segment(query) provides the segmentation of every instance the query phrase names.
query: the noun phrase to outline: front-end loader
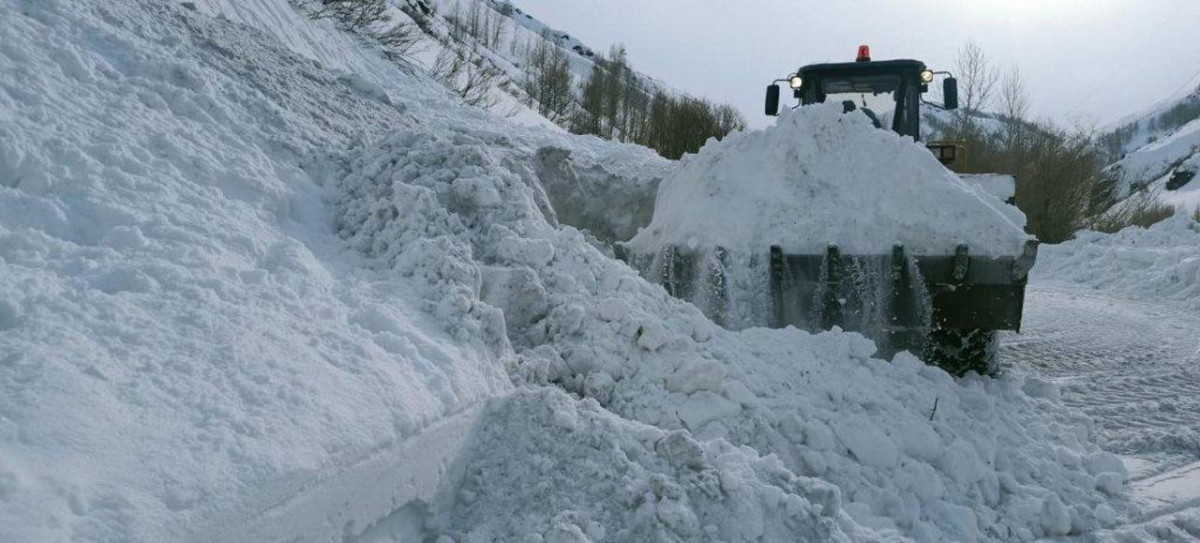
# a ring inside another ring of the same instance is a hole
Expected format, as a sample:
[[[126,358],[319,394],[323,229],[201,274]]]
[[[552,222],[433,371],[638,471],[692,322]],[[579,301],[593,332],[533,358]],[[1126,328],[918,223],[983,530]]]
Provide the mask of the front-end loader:
[[[1029,239],[1018,254],[1004,254],[1003,250],[958,244],[950,254],[919,254],[902,245],[895,245],[889,254],[848,254],[839,247],[839,239],[830,239],[824,251],[813,254],[791,254],[774,245],[759,248],[769,288],[766,298],[751,302],[765,305],[771,327],[793,326],[812,331],[834,328],[861,332],[876,341],[885,357],[905,349],[959,376],[971,371],[989,375],[996,372],[997,331],[1020,329],[1026,281],[1037,254],[1037,241]],[[799,103],[796,108],[840,99],[846,112],[860,108],[875,126],[920,141],[921,104],[946,109],[957,108],[957,82],[948,72],[934,72],[917,60],[870,61],[868,47],[861,46],[856,62],[811,64],[767,87],[766,114],[778,115],[782,82],[786,83]],[[634,264],[650,279],[660,282],[672,295],[691,300],[719,324],[727,311],[726,278],[720,273],[722,252],[707,256],[689,254],[686,248],[664,247],[661,254]],[[942,104],[929,103],[922,98],[937,76],[942,76]],[[956,151],[953,145],[939,144],[931,149],[940,157]],[[862,294],[866,282],[874,293],[866,300]],[[696,277],[708,278],[697,287]]]

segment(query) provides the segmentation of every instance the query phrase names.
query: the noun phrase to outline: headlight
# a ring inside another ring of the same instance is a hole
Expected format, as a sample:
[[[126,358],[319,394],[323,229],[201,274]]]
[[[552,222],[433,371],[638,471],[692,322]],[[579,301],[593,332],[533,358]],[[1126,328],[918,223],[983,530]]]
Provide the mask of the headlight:
[[[795,90],[799,90],[801,88],[803,80],[799,75],[792,75],[789,79],[789,83],[791,88]]]
[[[934,78],[934,73],[930,70],[926,69],[920,73],[921,81],[927,84],[932,82]]]

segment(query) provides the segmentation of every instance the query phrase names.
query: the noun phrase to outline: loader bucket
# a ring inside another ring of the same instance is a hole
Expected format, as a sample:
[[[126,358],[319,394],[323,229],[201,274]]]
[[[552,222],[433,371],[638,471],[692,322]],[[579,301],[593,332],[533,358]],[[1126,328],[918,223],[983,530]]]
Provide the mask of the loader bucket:
[[[651,257],[634,258],[631,263],[648,279],[662,284],[669,294],[692,302],[719,325],[735,328],[763,325],[778,328],[791,326],[814,332],[835,327],[860,333],[874,340],[885,358],[905,349],[919,355],[926,352],[925,343],[934,331],[972,331],[1019,330],[1027,276],[1036,255],[1037,243],[1030,240],[1021,256],[990,257],[972,255],[969,246],[959,245],[953,255],[911,255],[902,244],[894,247],[890,254],[848,255],[832,244],[821,254],[788,254],[775,245],[762,255],[751,255],[736,262],[727,250],[720,248],[706,253],[670,247]],[[762,295],[741,286],[730,286],[737,280],[766,282]]]

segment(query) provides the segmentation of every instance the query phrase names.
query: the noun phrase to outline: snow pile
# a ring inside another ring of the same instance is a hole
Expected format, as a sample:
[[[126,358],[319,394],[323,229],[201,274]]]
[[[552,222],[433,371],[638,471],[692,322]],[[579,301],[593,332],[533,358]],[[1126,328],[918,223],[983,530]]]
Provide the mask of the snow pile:
[[[313,156],[412,122],[404,104],[380,101],[255,31],[194,13],[174,2],[0,1],[0,412],[0,541],[146,541],[255,539],[246,533],[213,534],[274,518],[304,494],[382,457],[386,473],[437,468],[436,452],[424,450],[434,468],[401,459],[404,444],[423,430],[510,388],[504,358],[512,353],[494,348],[504,333],[493,308],[470,315],[479,331],[453,337],[418,310],[420,282],[365,271],[331,231],[321,189],[303,168]],[[300,512],[310,524],[280,522],[262,540],[341,533],[334,502],[328,510]],[[437,87],[410,79],[404,89],[411,100],[440,96]],[[406,481],[416,494],[433,491]]]
[[[498,401],[481,423],[455,504],[445,519],[443,532],[461,541],[704,541],[864,541],[876,538],[847,522],[839,510],[839,491],[832,485],[791,473],[777,457],[760,457],[752,449],[736,447],[723,440],[697,442],[684,430],[669,431],[623,419],[601,408],[595,400],[578,401],[561,392],[545,389],[520,393]]]
[[[453,334],[479,334],[465,317],[482,303],[502,309],[510,340],[525,354],[510,367],[515,378],[543,385],[570,379],[569,389],[606,397],[616,386],[610,374],[568,368],[585,364],[599,344],[578,348],[572,361],[565,361],[550,345],[555,337],[568,337],[581,332],[587,310],[602,293],[627,289],[630,296],[648,296],[660,303],[679,304],[588,243],[580,231],[552,227],[535,179],[527,176],[542,154],[505,133],[467,125],[449,126],[445,132],[400,129],[377,147],[354,151],[347,161],[334,216],[339,234],[374,265],[433,285],[424,307]],[[749,540],[768,532],[844,536],[841,529],[860,530],[841,510],[837,491],[725,444],[705,442],[704,447],[737,466],[722,470],[690,475],[682,483],[645,473],[627,489],[629,500],[611,504],[613,486],[585,487],[561,484],[563,480],[578,481],[580,469],[601,470],[588,460],[598,454],[617,472],[647,469],[666,461],[634,457],[622,462],[597,444],[640,443],[643,448],[667,436],[661,429],[614,422],[614,415],[597,413],[597,401],[582,405],[563,396],[540,394],[498,405],[479,425],[497,429],[475,438],[484,441],[464,461],[469,469],[452,512],[433,514],[442,532],[474,540],[508,539],[560,531],[636,535],[663,532],[675,540],[725,536]],[[575,428],[576,409],[585,412],[577,442],[551,447],[556,432]],[[700,446],[682,433],[668,440],[689,451]],[[519,491],[538,497],[538,505],[509,499]],[[641,506],[643,492],[659,492],[649,508]],[[692,310],[693,326],[712,327]],[[496,349],[509,348],[508,338],[494,338]],[[530,472],[507,473],[533,461]],[[470,465],[476,469],[486,472],[472,480]],[[525,516],[512,517],[512,507],[519,507]]]
[[[842,114],[842,104],[823,104],[796,109],[780,117],[776,124],[764,130],[736,133],[719,142],[711,141],[695,156],[685,157],[680,168],[661,185],[652,223],[628,243],[636,253],[649,254],[671,245],[697,250],[725,249],[765,253],[769,245],[779,245],[788,253],[817,253],[833,242],[847,254],[889,254],[894,244],[904,244],[911,254],[952,254],[957,244],[966,243],[976,255],[1018,255],[1025,240],[1023,214],[961,180],[938,163],[925,148],[891,132],[875,129],[863,113]]]
[[[789,472],[830,482],[840,489],[838,524],[904,534],[923,540],[1021,539],[1081,532],[1114,523],[1125,473],[1119,460],[1093,446],[1088,421],[1056,403],[1054,388],[1036,381],[977,379],[960,382],[904,353],[893,364],[871,358],[875,345],[855,334],[754,329],[734,333],[716,326],[691,305],[671,297],[593,247],[575,229],[551,227],[537,202],[538,193],[526,177],[538,153],[505,133],[474,126],[451,126],[447,131],[399,130],[377,146],[355,149],[345,166],[336,221],[346,242],[367,254],[375,265],[417,277],[438,278],[462,295],[452,305],[469,306],[472,294],[503,311],[509,340],[518,355],[509,372],[524,383],[558,387],[593,400],[620,416],[664,430],[684,430],[706,448],[721,440],[779,458]],[[542,467],[513,475],[488,458],[467,460],[485,475],[456,499],[457,518],[440,522],[469,541],[543,534],[557,525],[555,511],[570,509],[570,523],[586,533],[594,522],[607,534],[647,529],[632,511],[587,503],[598,490],[561,483],[577,477],[578,465],[550,455]],[[550,480],[527,516],[507,522],[488,518],[484,511],[507,516],[504,506],[477,503],[479,492],[498,497],[506,490],[474,490],[486,485],[490,476],[537,486],[529,477]],[[504,446],[481,447],[479,455],[509,454]],[[708,505],[693,502],[688,514],[702,518]],[[526,415],[492,426],[522,428]],[[685,531],[674,535],[686,540],[697,532]]]
[[[1130,227],[1112,235],[1089,231],[1079,232],[1074,240],[1057,245],[1043,247],[1031,275],[1037,281],[1063,281],[1081,284],[1136,298],[1151,300],[1167,299],[1192,302],[1200,300],[1200,225],[1187,216],[1178,215],[1148,228]]]

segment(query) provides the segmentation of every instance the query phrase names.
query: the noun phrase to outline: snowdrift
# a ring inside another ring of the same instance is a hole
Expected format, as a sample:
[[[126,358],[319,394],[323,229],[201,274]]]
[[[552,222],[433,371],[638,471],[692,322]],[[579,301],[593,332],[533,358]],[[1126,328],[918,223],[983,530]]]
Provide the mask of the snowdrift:
[[[1148,228],[1130,227],[1112,235],[1089,231],[1080,231],[1074,240],[1044,248],[1030,277],[1039,281],[1060,281],[1076,283],[1136,298],[1150,300],[1175,300],[1194,304],[1200,302],[1200,225],[1186,215],[1178,215]]]
[[[671,168],[643,149],[515,127],[464,106],[431,82],[405,73],[331,28],[295,17],[284,0],[200,2],[199,13],[175,3],[7,0],[0,4],[0,377],[0,541],[238,541],[363,539],[546,540],[877,540],[1007,540],[1076,533],[1116,522],[1122,508],[1122,464],[1091,443],[1089,421],[1058,403],[1052,385],[1015,378],[958,381],[903,354],[893,364],[873,359],[874,345],[855,334],[722,329],[608,255],[555,208],[556,191],[586,190],[589,182],[644,187]],[[616,233],[640,220],[619,213],[602,222]]]
[[[1014,208],[1000,204],[978,188],[964,182],[940,165],[925,148],[889,131],[874,129],[866,116],[858,111],[843,115],[841,104],[823,104],[788,111],[768,129],[731,134],[721,142],[711,141],[695,156],[685,157],[679,169],[662,183],[651,224],[628,243],[637,253],[652,253],[670,245],[696,250],[726,249],[765,252],[770,245],[780,245],[786,253],[821,253],[828,244],[837,243],[845,254],[889,254],[894,244],[904,244],[911,254],[953,254],[956,244],[967,243],[973,254],[984,256],[1018,255],[1027,236],[1023,233],[1024,215]]]

